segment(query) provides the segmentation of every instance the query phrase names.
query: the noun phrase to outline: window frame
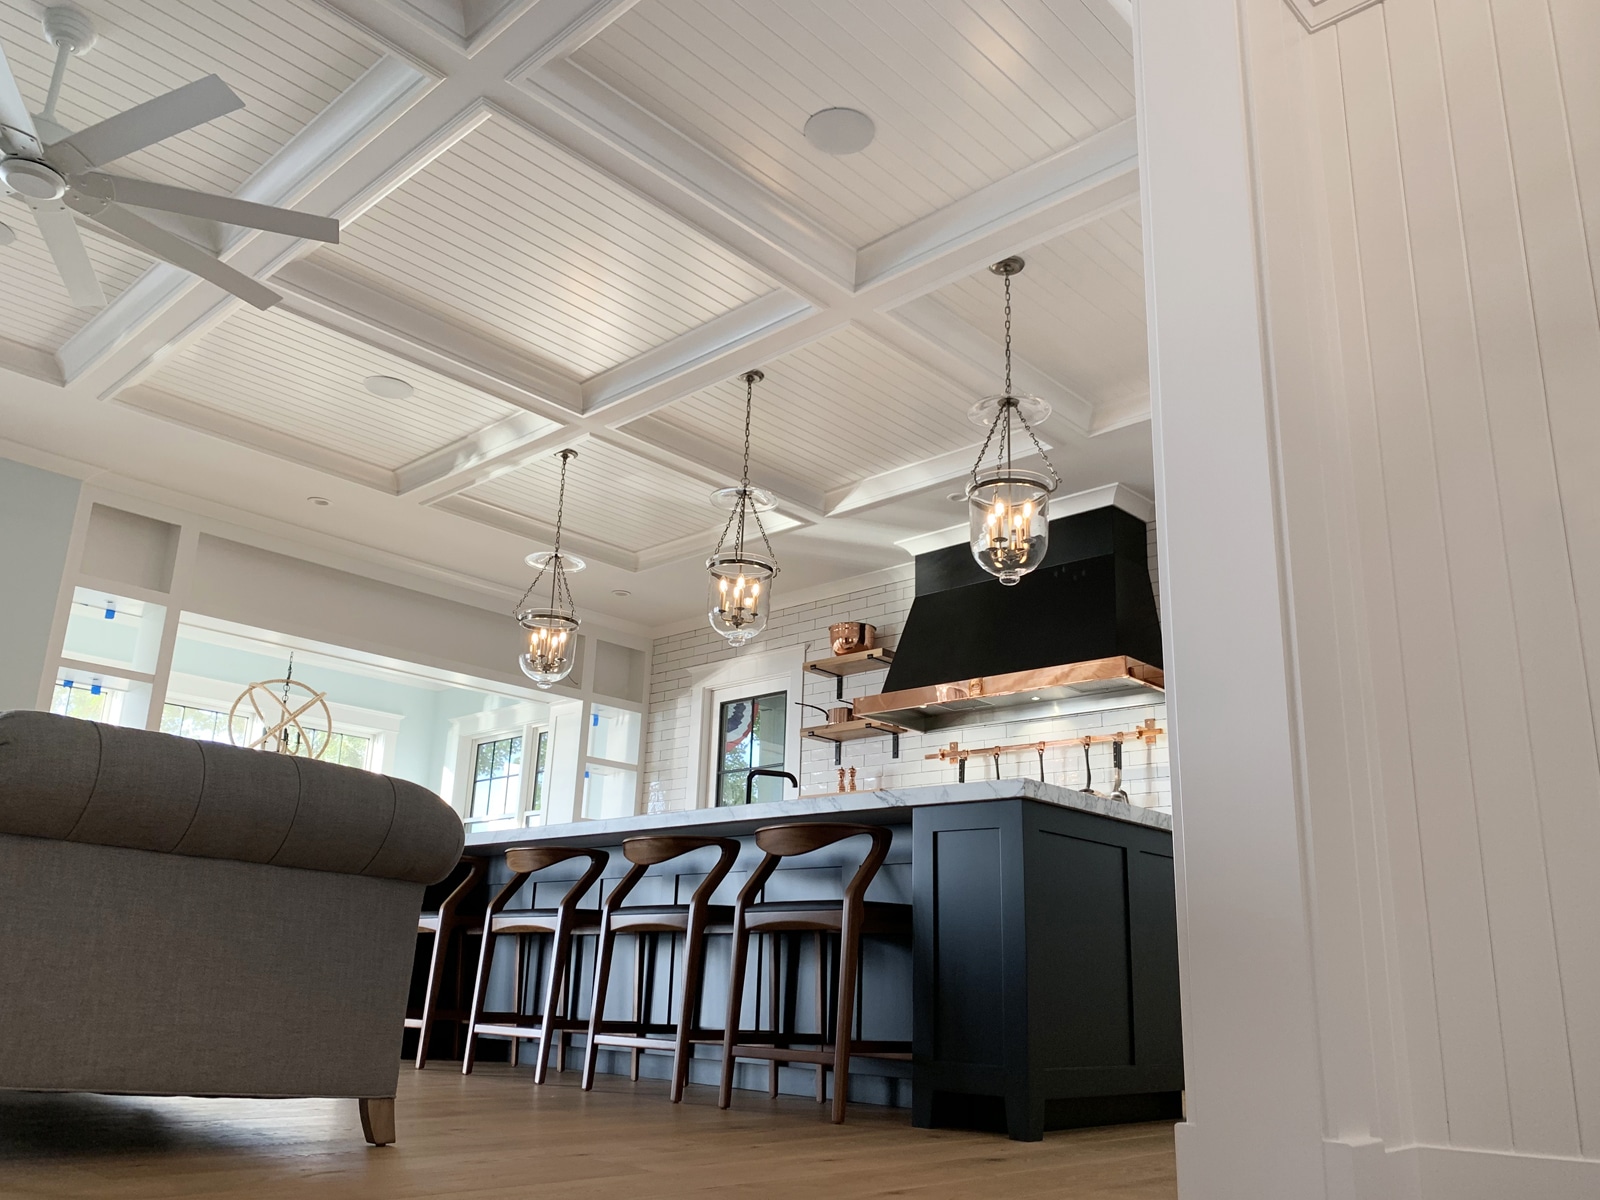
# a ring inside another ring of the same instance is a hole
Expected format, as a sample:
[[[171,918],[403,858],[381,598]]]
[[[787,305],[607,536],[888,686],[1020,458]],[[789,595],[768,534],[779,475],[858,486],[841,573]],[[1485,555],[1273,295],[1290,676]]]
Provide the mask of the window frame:
[[[462,819],[468,832],[535,827],[547,823],[550,806],[550,758],[554,753],[554,723],[541,706],[521,702],[506,708],[475,713],[451,720],[455,742],[454,767],[447,765],[440,791]],[[519,736],[523,738],[523,764],[517,799],[512,816],[470,817],[477,749],[480,745]],[[545,741],[547,755],[545,788],[538,810],[531,808],[538,785],[538,753],[541,736]]]
[[[804,695],[804,646],[798,645],[754,653],[744,652],[738,657],[692,671],[689,680],[691,710],[689,800],[694,808],[716,808],[717,752],[721,735],[718,720],[721,701],[785,691],[789,706]],[[801,762],[801,720],[786,720],[783,767],[799,777]]]

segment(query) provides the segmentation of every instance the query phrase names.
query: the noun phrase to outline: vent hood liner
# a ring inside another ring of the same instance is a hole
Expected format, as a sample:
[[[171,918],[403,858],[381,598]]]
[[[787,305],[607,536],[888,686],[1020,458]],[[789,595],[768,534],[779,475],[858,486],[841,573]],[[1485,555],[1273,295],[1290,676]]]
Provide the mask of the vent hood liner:
[[[894,720],[922,729],[937,727],[939,715],[1002,707],[1096,691],[1160,688],[1162,684],[1159,619],[1148,572],[1146,524],[1113,506],[1052,520],[1049,550],[1042,565],[1009,588],[978,568],[965,544],[917,556],[916,594],[880,696],[860,698],[856,714]]]

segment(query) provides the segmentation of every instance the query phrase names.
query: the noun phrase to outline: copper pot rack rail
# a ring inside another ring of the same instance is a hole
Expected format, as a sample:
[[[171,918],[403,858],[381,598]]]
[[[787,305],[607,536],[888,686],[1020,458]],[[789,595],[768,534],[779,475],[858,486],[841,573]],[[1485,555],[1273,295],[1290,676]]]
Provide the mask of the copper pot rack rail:
[[[1147,719],[1136,729],[1101,735],[1092,735],[983,747],[961,748],[958,743],[951,743],[936,752],[924,755],[925,760],[939,759],[948,762],[962,762],[971,757],[994,758],[1001,754],[1019,752],[1041,752],[1046,749],[1063,746],[1087,746],[1099,743],[1124,742],[1131,740],[1154,743],[1155,738],[1166,733],[1164,728],[1158,727],[1154,719]]]

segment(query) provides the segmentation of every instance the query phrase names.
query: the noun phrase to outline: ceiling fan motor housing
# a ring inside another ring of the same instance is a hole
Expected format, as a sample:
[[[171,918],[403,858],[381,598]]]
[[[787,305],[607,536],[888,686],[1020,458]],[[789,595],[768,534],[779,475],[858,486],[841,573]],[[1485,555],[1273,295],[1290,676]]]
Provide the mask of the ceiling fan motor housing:
[[[43,162],[23,157],[8,157],[0,161],[0,181],[10,190],[31,200],[52,200],[61,198],[67,190],[67,181],[60,173]]]

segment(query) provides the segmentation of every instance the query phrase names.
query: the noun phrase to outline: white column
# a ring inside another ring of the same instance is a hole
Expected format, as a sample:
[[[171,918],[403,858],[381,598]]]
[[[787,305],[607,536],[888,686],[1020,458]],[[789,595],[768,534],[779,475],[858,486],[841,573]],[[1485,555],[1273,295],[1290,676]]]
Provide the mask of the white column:
[[[47,656],[81,488],[78,480],[6,459],[0,459],[0,710],[34,708],[47,665]]]
[[[1164,610],[1172,715],[1190,1120],[1180,1131],[1180,1193],[1185,1197],[1540,1198],[1600,1194],[1600,748],[1594,695],[1600,678],[1600,350],[1600,11],[1582,0],[1139,0],[1137,40]]]

